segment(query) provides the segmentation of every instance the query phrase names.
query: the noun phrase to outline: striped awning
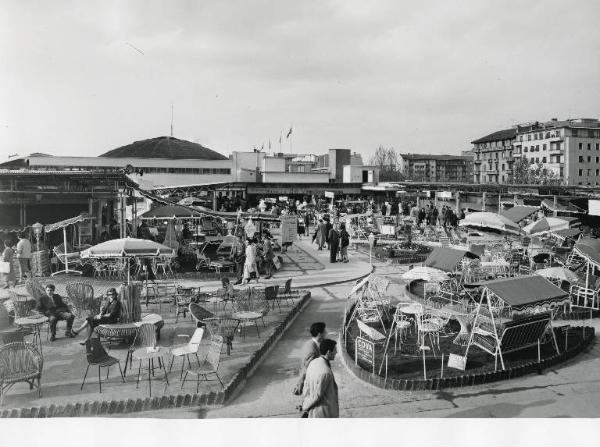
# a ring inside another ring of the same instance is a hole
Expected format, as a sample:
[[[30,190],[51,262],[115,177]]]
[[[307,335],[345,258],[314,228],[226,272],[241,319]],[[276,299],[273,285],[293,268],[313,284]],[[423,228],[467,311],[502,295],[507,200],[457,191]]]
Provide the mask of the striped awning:
[[[44,229],[46,233],[61,229],[66,227],[72,225],[88,220],[92,218],[89,214],[83,213],[78,216],[73,217],[68,219],[51,224],[45,226]]]

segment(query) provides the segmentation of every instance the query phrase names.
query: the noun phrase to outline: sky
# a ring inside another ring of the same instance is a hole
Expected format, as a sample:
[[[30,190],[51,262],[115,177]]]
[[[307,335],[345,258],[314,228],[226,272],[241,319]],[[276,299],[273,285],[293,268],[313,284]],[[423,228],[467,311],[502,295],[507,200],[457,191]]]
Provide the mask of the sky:
[[[196,142],[224,154],[260,147],[280,152],[279,139],[282,133],[282,152],[323,154],[330,148],[350,148],[368,159],[380,144],[400,152],[457,154],[471,148],[470,141],[521,122],[584,117],[600,118],[600,1],[446,1],[360,0],[132,1],[0,0],[0,161],[37,152],[59,155],[96,156],[131,142],[170,134],[172,104],[174,137]]]

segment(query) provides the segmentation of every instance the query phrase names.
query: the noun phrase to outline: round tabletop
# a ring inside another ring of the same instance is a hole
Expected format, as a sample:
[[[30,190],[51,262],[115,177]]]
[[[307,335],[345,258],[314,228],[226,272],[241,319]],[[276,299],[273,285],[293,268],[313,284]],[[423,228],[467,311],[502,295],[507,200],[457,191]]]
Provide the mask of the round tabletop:
[[[159,347],[152,348],[146,347],[136,349],[132,354],[133,358],[140,360],[150,359],[162,356],[164,354],[169,350],[164,347]]]
[[[46,323],[49,320],[47,316],[41,315],[39,316],[33,316],[23,317],[17,318],[14,320],[15,324],[22,326],[25,325],[38,325]]]
[[[400,310],[402,313],[415,315],[423,312],[423,306],[420,304],[416,303],[412,303],[412,304],[405,305],[400,307]]]

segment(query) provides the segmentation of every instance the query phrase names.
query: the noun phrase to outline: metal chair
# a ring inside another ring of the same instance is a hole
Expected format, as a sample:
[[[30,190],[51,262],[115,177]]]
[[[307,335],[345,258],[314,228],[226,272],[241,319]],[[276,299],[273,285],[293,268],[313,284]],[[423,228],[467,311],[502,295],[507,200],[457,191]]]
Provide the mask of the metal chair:
[[[240,325],[242,329],[242,336],[245,341],[246,327],[254,324],[257,331],[257,336],[260,337],[260,334],[257,322],[258,318],[262,320],[264,327],[264,317],[269,311],[269,307],[268,302],[263,298],[257,298],[255,293],[251,290],[248,289],[241,292],[236,298],[233,304],[233,312],[232,317],[240,320]]]
[[[37,386],[38,390],[38,394],[41,398],[41,380],[43,365],[43,358],[35,346],[29,343],[21,342],[13,342],[0,347],[0,405],[4,405],[4,400],[5,392],[18,382],[25,382],[29,384],[30,390]]]
[[[284,298],[293,305],[293,298],[294,296],[298,296],[298,292],[297,291],[293,291],[291,287],[292,283],[292,278],[288,278],[285,282],[283,291],[279,294],[280,299]]]
[[[189,355],[194,354],[196,357],[199,367],[200,365],[200,361],[198,357],[198,352],[204,332],[204,328],[197,328],[194,332],[190,340],[187,344],[171,348],[172,359],[170,365],[169,372],[171,371],[174,361],[175,357],[182,357],[182,366],[181,370],[180,379],[182,378],[185,364],[185,360],[187,359],[189,367],[191,368],[191,364],[189,360]]]
[[[101,343],[99,338],[93,338],[85,342],[86,358],[88,363],[81,387],[80,389],[83,389],[90,366],[98,366],[98,380],[100,392],[102,392],[101,379],[101,368],[105,367],[107,370],[106,381],[109,377],[110,367],[115,364],[118,364],[123,383],[125,383],[125,378],[123,370],[121,369],[120,360],[117,359],[109,355],[105,350]]]
[[[279,290],[279,285],[274,285],[276,286],[271,286],[265,287],[264,292],[264,297],[267,302],[276,303],[278,307],[280,312],[281,312],[280,301],[278,294]],[[271,307],[274,308],[274,304],[271,304]]]
[[[196,327],[200,327],[205,324],[205,320],[211,318],[215,317],[215,315],[198,304],[196,303],[189,303],[189,310],[192,317],[196,322]]]
[[[227,355],[229,356],[231,351],[233,348],[232,343],[236,332],[241,322],[239,319],[227,317],[216,317],[212,318],[207,318],[203,320],[212,338],[216,336],[222,337],[227,347]]]
[[[220,362],[221,353],[223,342],[223,338],[220,336],[213,336],[207,355],[203,364],[196,370],[191,369],[187,370],[183,378],[181,386],[182,390],[187,378],[188,374],[195,375],[197,378],[197,386],[196,393],[199,393],[200,378],[202,377],[205,382],[209,380],[208,376],[215,375],[222,388],[224,388],[223,382],[218,374],[218,369]]]
[[[175,323],[179,322],[178,321],[179,315],[183,314],[183,317],[186,318],[189,306],[191,301],[192,295],[188,294],[176,294],[173,295],[176,307],[176,319]]]
[[[135,337],[132,343],[128,349],[125,365],[125,373],[127,370],[129,361],[129,367],[133,366],[132,365],[133,357],[133,352],[137,349],[145,347],[155,348],[157,344],[156,329],[154,324],[144,323],[139,326],[136,333]]]

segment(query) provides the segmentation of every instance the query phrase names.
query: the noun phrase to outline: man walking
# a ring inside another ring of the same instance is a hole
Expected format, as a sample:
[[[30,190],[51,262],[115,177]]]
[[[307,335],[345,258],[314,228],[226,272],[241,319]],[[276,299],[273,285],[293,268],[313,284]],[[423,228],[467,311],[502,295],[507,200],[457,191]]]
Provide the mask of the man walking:
[[[56,329],[58,321],[62,320],[66,320],[67,324],[65,335],[67,337],[72,337],[76,336],[72,332],[72,328],[75,316],[71,313],[67,304],[63,302],[62,298],[59,294],[55,294],[55,286],[52,284],[47,284],[45,289],[46,295],[42,296],[39,301],[36,310],[48,317],[51,336],[50,337],[50,341],[55,341],[56,337]]]
[[[331,363],[335,358],[337,352],[335,340],[325,339],[320,344],[320,357],[316,358],[310,362],[307,369],[304,384],[304,398],[302,406],[302,411],[308,414],[309,418],[339,418],[338,388],[331,367]]]
[[[311,339],[309,340],[303,345],[301,353],[301,363],[298,381],[293,391],[293,394],[298,395],[302,395],[305,377],[306,377],[306,370],[311,361],[320,356],[320,352],[319,348],[321,341],[326,337],[326,325],[322,322],[316,322],[311,325],[309,331],[311,335]]]
[[[19,240],[16,246],[16,256],[18,260],[19,264],[19,282],[23,282],[26,277],[31,277],[30,268],[31,252],[32,250],[30,241],[25,237],[24,233],[19,233],[18,236]]]

